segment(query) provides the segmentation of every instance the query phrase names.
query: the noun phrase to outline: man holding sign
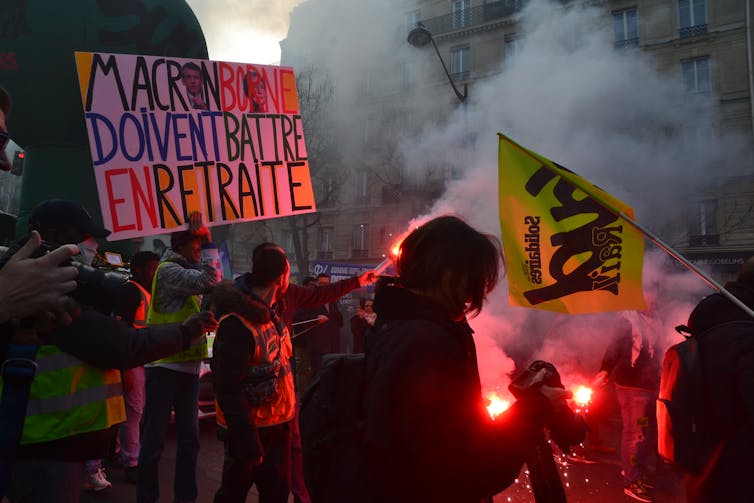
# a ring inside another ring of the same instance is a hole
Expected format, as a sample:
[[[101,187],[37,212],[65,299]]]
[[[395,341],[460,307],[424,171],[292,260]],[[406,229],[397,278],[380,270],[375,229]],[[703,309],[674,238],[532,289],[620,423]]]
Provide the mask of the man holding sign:
[[[201,361],[208,356],[207,339],[203,338],[186,350],[145,366],[145,383],[146,399],[144,411],[144,428],[138,466],[137,499],[138,503],[153,503],[159,500],[158,468],[171,413],[174,410],[177,433],[177,448],[174,487],[176,503],[193,501],[197,498],[196,464],[199,450],[198,407],[199,373]],[[192,212],[188,230],[171,233],[171,247],[165,252],[152,282],[151,301],[147,320],[148,327],[179,322],[200,310],[201,296],[220,280],[221,276],[219,257],[208,228],[202,224],[202,214]]]

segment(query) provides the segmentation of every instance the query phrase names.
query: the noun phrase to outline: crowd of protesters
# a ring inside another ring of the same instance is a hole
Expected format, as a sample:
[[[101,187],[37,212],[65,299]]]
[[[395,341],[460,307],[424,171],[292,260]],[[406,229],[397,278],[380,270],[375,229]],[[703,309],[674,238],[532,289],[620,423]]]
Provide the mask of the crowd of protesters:
[[[324,326],[335,310],[322,307],[377,280],[372,272],[336,283],[309,281],[307,286],[290,285],[290,265],[284,251],[274,243],[262,243],[252,252],[251,272],[222,283],[216,252],[199,213],[191,215],[188,230],[174,233],[164,256],[142,251],[131,259],[131,277],[109,299],[101,294],[90,301],[78,294],[77,273],[89,261],[79,250],[86,248],[96,254],[96,239],[108,235],[78,203],[52,199],[39,204],[31,214],[29,233],[6,253],[0,272],[4,309],[0,309],[4,360],[16,358],[17,347],[34,345],[37,369],[28,391],[28,408],[21,418],[15,447],[2,446],[3,462],[11,468],[3,489],[10,501],[77,501],[82,487],[100,491],[110,485],[96,460],[112,459],[114,444],[127,481],[136,484],[137,502],[153,502],[159,499],[157,470],[171,413],[175,414],[179,448],[174,485],[175,501],[197,501],[196,462],[198,451],[198,363],[207,357],[206,332],[216,329],[212,366],[217,404],[218,435],[226,445],[222,479],[215,502],[243,501],[254,484],[264,501],[312,502],[304,481],[297,413],[303,385],[295,376],[311,374],[311,356],[294,359],[294,336],[306,342],[323,335],[307,328]],[[395,278],[383,278],[374,298],[361,297],[358,313],[351,319],[355,350],[368,353],[367,419],[364,448],[365,477],[357,501],[397,501],[428,498],[434,501],[483,501],[506,487],[519,472],[543,428],[550,428],[567,407],[562,390],[545,387],[506,410],[507,421],[490,422],[484,407],[475,360],[476,349],[465,317],[480,312],[485,296],[496,283],[501,256],[495,240],[454,217],[440,217],[417,229],[403,241]],[[688,474],[687,493],[690,501],[711,501],[712,494],[749,495],[731,474],[749,453],[751,400],[741,391],[751,371],[750,321],[722,296],[711,296],[694,309],[688,325],[697,333],[734,321],[717,337],[726,350],[705,342],[711,367],[731,363],[713,380],[731,396],[719,404],[719,454],[710,458],[706,475]],[[622,456],[626,495],[638,501],[653,501],[651,476],[655,461],[652,406],[659,381],[659,352],[650,311],[621,315],[624,325],[608,348],[595,383],[615,382],[623,420]],[[747,262],[731,289],[750,305],[754,286],[754,260]],[[104,391],[77,402],[55,398],[55,389],[64,394],[82,383]],[[18,383],[12,363],[3,369],[3,400]],[[455,238],[468,244],[461,250],[445,244]],[[53,250],[44,255],[34,254],[43,241]],[[12,417],[3,406],[2,423],[12,427]],[[347,502],[353,486],[341,488]],[[330,340],[332,353],[343,349]],[[449,410],[448,399],[459,405]],[[710,391],[708,401],[719,395]]]

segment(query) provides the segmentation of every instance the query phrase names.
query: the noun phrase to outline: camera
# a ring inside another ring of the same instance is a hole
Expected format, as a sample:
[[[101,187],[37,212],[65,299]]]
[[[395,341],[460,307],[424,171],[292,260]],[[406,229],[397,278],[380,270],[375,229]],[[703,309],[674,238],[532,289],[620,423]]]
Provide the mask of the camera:
[[[78,275],[76,279],[77,287],[69,295],[83,305],[96,307],[100,310],[109,311],[121,289],[128,278],[126,274],[115,271],[100,269],[79,262],[74,259],[61,263],[61,265],[72,265],[78,269]],[[32,258],[39,258],[54,250],[56,247],[47,242],[42,242],[41,246],[33,253]],[[10,258],[10,252],[0,259],[0,267],[1,269]]]
[[[70,263],[79,270],[76,280],[77,288],[69,295],[82,304],[92,306],[106,305],[111,306],[129,277],[124,274],[119,272],[100,269],[74,261]]]

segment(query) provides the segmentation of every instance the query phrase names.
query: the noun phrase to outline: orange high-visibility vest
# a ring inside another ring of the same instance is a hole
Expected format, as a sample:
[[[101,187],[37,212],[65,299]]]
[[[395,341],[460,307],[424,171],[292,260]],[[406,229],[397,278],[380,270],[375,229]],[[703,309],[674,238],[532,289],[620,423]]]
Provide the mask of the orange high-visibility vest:
[[[272,426],[290,421],[294,416],[296,400],[293,377],[290,365],[290,360],[292,353],[291,339],[286,326],[281,323],[283,333],[279,334],[276,328],[275,323],[271,321],[264,325],[253,324],[238,314],[231,313],[221,317],[220,322],[231,315],[237,317],[249,331],[254,339],[255,343],[254,354],[248,355],[249,365],[270,364],[277,358],[282,365],[278,383],[277,392],[270,402],[256,407],[252,407],[248,416],[256,427]],[[216,399],[216,422],[221,429],[227,430],[227,423],[222,409]]]
[[[136,286],[141,294],[141,300],[134,315],[133,322],[133,327],[138,329],[147,327],[147,317],[149,308],[151,301],[151,293],[144,288],[144,287],[134,280],[129,280],[128,282]]]

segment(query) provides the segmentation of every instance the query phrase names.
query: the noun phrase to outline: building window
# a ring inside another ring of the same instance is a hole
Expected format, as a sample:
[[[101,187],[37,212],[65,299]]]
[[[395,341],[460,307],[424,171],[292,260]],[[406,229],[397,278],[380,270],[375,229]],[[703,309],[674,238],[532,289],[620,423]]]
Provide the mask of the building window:
[[[638,47],[638,42],[637,19],[636,8],[613,12],[614,43],[615,47]]]
[[[334,231],[333,227],[320,227],[318,237],[318,252],[317,254],[319,259],[333,259],[333,237]]]
[[[368,203],[369,191],[369,174],[366,170],[362,170],[357,172],[356,188],[356,196],[360,202]]]
[[[420,20],[420,10],[415,10],[406,14],[406,23],[407,31],[409,32],[415,28],[416,28]]]
[[[335,175],[330,171],[323,173],[315,179],[317,183],[317,193],[319,197],[317,201],[318,206],[323,207],[330,207],[336,204],[337,200],[337,187]]]
[[[291,253],[295,253],[295,247],[293,244],[293,231],[286,229],[283,232],[283,248],[286,252]]]
[[[379,243],[380,247],[384,247],[385,248],[389,247],[393,245],[393,240],[394,236],[389,227],[381,227],[380,230]]]
[[[682,74],[684,90],[687,94],[699,94],[708,95],[711,89],[709,57],[702,57],[683,61],[681,63]]]
[[[353,258],[363,258],[368,257],[368,224],[360,224],[354,226],[353,232],[352,255]]]
[[[452,28],[455,29],[463,27],[469,24],[471,16],[470,4],[470,0],[454,0],[452,4]]]
[[[717,201],[713,199],[707,199],[692,203],[689,214],[689,246],[719,245],[719,236],[717,226]]]
[[[450,59],[450,72],[453,80],[458,81],[466,80],[469,78],[470,58],[470,46],[468,45],[458,46],[451,48]]]
[[[706,4],[706,0],[678,0],[679,12],[679,37],[684,38],[701,35],[707,33]]]

